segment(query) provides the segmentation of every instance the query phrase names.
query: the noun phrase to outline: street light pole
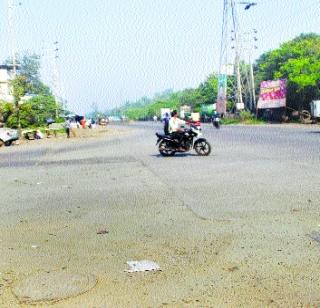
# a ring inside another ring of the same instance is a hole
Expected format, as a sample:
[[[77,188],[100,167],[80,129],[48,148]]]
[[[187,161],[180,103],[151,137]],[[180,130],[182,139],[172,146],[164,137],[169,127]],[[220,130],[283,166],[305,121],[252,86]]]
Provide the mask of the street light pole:
[[[8,22],[11,45],[13,73],[12,78],[15,79],[17,74],[17,70],[16,51],[16,40],[14,24],[14,15],[13,17],[14,10],[17,6],[18,5],[14,5],[14,0],[8,0],[7,4],[8,6]],[[14,97],[14,101],[17,112],[18,133],[19,139],[21,136],[21,131],[20,110],[20,97]],[[18,6],[22,6],[20,1]]]
[[[14,26],[13,11],[15,7],[13,1],[14,0],[8,0],[8,21],[9,31],[11,46],[12,59],[13,71],[13,78],[17,77],[16,76],[16,56],[15,52],[16,47],[15,33]]]
[[[55,46],[54,53],[54,73],[53,71],[54,77],[54,85],[55,109],[55,115],[56,121],[58,118],[58,107],[59,101],[58,103],[59,95],[58,76],[58,70],[57,61],[59,57],[58,53],[59,49],[58,46],[59,42],[55,40],[54,45]]]
[[[241,77],[240,70],[240,65],[239,44],[239,33],[238,35],[239,27],[236,12],[235,4],[234,0],[231,1],[232,17],[233,29],[234,33],[235,51],[235,64],[236,84],[236,101],[238,104],[239,109],[241,109],[243,104],[242,93]]]

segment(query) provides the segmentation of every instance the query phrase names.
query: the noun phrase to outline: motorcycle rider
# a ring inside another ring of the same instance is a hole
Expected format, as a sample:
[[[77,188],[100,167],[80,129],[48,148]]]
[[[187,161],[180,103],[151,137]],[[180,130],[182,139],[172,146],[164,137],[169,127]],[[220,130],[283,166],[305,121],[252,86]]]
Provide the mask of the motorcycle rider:
[[[180,146],[182,142],[184,137],[184,129],[181,128],[182,125],[185,125],[186,122],[185,121],[178,118],[178,114],[176,110],[173,110],[171,114],[171,118],[169,121],[169,132],[178,142]],[[183,150],[183,148],[178,149],[181,150]]]

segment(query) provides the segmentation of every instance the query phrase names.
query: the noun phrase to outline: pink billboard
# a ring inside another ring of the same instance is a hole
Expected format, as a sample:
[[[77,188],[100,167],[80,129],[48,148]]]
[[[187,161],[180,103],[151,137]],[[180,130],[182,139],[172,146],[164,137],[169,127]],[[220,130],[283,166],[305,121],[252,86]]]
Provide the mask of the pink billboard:
[[[257,104],[257,108],[260,109],[274,108],[285,107],[286,105],[286,80],[282,79],[281,80],[263,81],[260,86],[260,92],[259,99]]]

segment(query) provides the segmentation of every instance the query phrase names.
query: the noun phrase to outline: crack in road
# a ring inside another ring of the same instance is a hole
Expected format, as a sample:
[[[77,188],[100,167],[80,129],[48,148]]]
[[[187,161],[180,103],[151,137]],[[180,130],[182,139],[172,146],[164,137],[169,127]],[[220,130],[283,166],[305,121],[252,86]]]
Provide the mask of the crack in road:
[[[182,198],[178,196],[174,190],[169,186],[167,182],[166,182],[149,166],[144,162],[141,160],[137,159],[137,162],[140,162],[140,164],[151,172],[154,176],[158,178],[161,183],[166,187],[170,194],[176,198],[181,204],[180,206],[184,207],[194,216],[198,219],[205,221],[216,222],[231,222],[231,220],[223,219],[214,219],[206,217],[200,215],[195,211],[193,210],[191,206],[186,203]]]

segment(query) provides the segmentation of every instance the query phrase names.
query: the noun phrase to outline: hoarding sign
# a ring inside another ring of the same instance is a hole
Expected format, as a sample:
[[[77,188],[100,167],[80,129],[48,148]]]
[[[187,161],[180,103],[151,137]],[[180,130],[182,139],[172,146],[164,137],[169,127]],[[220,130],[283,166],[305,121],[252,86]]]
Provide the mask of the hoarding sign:
[[[277,108],[286,106],[286,80],[282,79],[281,80],[263,81],[260,86],[260,94],[259,99],[257,104],[257,108],[260,109]]]
[[[224,74],[220,74],[218,77],[218,95],[216,105],[216,109],[218,113],[220,113],[224,114],[226,111],[226,107],[227,99],[226,94],[227,96],[227,75]]]

